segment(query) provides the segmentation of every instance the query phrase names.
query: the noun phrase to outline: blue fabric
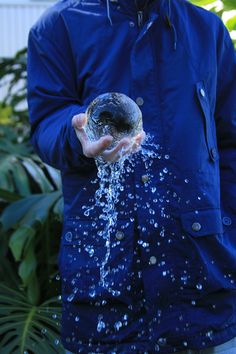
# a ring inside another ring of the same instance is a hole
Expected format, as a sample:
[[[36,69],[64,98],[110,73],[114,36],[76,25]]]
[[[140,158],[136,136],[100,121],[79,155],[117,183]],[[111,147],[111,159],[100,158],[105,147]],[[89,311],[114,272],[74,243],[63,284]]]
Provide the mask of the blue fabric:
[[[236,58],[234,48],[227,29],[217,16],[186,1],[152,0],[146,5],[142,28],[138,27],[137,7],[134,0],[105,1],[93,0],[81,1],[70,0],[59,2],[48,10],[30,30],[28,46],[28,97],[32,144],[42,160],[61,171],[64,197],[64,219],[58,263],[61,275],[63,308],[62,319],[62,341],[66,349],[79,353],[97,352],[106,353],[170,353],[191,349],[199,350],[226,342],[236,335]],[[94,160],[83,155],[82,148],[71,124],[72,115],[85,111],[89,103],[98,95],[110,91],[122,92],[134,99],[141,96],[144,102],[142,107],[144,130],[154,136],[155,143],[160,145],[159,156],[154,158],[149,168],[137,154],[135,169],[125,175],[124,186],[118,207],[118,222],[111,235],[112,248],[109,260],[110,272],[107,278],[119,292],[114,295],[99,284],[99,269],[96,262],[104,258],[104,242],[96,234],[104,228],[97,207],[86,218],[82,206],[92,204],[98,183],[91,183],[97,172]],[[124,232],[124,238],[117,242],[116,231]],[[93,258],[86,250],[95,246]],[[143,182],[143,175],[149,175],[149,181]],[[73,300],[67,300],[76,287]],[[105,324],[98,330],[99,321]],[[129,198],[131,192],[136,198]]]

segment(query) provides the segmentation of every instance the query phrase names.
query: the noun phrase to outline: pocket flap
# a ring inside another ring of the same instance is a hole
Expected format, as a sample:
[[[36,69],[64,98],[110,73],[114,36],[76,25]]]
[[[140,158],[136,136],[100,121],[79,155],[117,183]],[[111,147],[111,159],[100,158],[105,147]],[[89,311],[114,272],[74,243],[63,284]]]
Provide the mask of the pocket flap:
[[[223,228],[221,214],[221,209],[206,209],[208,210],[190,211],[191,212],[182,213],[180,217],[183,229],[193,236],[204,236],[214,234],[223,233]]]
[[[219,160],[219,155],[217,146],[214,138],[213,131],[213,122],[211,122],[211,112],[209,100],[207,95],[207,91],[205,87],[204,81],[201,81],[196,83],[196,90],[198,101],[199,103],[204,117],[205,131],[207,146],[210,158],[213,161]]]

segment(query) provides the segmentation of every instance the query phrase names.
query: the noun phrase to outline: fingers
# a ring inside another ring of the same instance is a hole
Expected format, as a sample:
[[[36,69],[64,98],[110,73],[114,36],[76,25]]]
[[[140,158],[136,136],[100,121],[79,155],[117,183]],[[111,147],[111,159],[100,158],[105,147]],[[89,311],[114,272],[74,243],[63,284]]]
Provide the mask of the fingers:
[[[134,137],[131,139],[127,137],[122,139],[113,149],[109,150],[104,150],[102,154],[101,154],[105,161],[112,162],[116,161],[122,156],[124,156],[128,154],[134,153],[140,150],[142,142],[143,142],[146,136],[145,132],[142,129],[142,132],[138,134]]]
[[[128,138],[124,138],[119,141],[119,142],[113,149],[109,150],[104,150],[101,154],[105,161],[110,161],[112,162],[117,160],[120,158],[122,149],[128,148],[128,147],[130,144],[130,139]]]
[[[95,157],[102,154],[104,151],[105,150],[109,147],[113,140],[113,137],[109,135],[105,135],[107,136],[102,137],[98,140],[93,142],[89,142],[85,147],[84,152],[85,153],[87,157]]]
[[[142,132],[138,134],[134,137],[133,143],[131,148],[131,152],[133,153],[139,151],[141,147],[141,145],[144,140],[146,136],[145,132],[142,129]]]

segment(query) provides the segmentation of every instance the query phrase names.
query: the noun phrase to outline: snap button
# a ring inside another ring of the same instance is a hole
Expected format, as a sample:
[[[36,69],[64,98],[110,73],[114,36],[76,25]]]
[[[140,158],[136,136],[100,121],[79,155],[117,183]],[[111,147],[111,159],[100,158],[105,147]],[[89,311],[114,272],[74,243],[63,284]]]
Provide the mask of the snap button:
[[[124,233],[121,231],[117,231],[115,237],[117,238],[115,239],[122,240],[124,237]]]
[[[217,156],[217,152],[216,148],[211,148],[211,150],[210,150],[212,158],[215,159]]]
[[[232,221],[230,217],[225,217],[227,216],[223,217],[222,221],[224,225],[229,226],[232,224]]]
[[[132,21],[130,21],[129,24],[130,27],[134,27],[135,25],[136,24]]]
[[[192,225],[193,232],[194,231],[199,231],[201,228],[201,224],[197,222],[194,222]]]
[[[202,88],[201,87],[200,92],[201,96],[204,97],[205,97],[205,90]]]
[[[157,258],[155,256],[151,256],[149,260],[149,262],[151,265],[155,265],[157,262]]]
[[[142,106],[144,103],[144,101],[142,97],[137,97],[136,100],[137,105]]]
[[[142,175],[141,179],[143,183],[145,183],[149,181],[149,176],[147,175]]]

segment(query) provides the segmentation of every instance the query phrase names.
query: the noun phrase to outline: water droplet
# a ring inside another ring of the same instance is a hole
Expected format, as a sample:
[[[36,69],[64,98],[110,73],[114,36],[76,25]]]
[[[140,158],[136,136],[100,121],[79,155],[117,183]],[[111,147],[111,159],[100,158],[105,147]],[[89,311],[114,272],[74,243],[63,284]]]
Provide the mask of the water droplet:
[[[213,338],[213,331],[211,330],[212,331],[208,331],[206,334],[206,336],[212,340]]]
[[[167,339],[162,337],[161,336],[158,340],[158,344],[161,346],[165,346],[167,343]]]
[[[117,321],[118,322],[115,322],[114,327],[118,332],[119,330],[122,326],[122,322],[121,321]]]
[[[89,292],[89,296],[93,298],[95,297],[96,293],[94,289],[93,289]]]
[[[184,181],[185,183],[189,183],[189,180],[186,178]]]
[[[202,284],[198,283],[196,286],[196,287],[198,290],[202,290]]]
[[[71,294],[67,297],[67,301],[71,302],[71,300],[72,302],[75,296],[75,294],[71,293],[73,294]]]
[[[79,316],[76,316],[75,319],[76,322],[79,322],[80,318]]]
[[[93,256],[95,251],[94,252],[94,248],[90,245],[87,245],[85,248],[85,249],[89,254],[90,258],[91,257]]]
[[[72,240],[73,235],[72,232],[67,232],[65,235],[65,237],[66,241],[71,242]]]

